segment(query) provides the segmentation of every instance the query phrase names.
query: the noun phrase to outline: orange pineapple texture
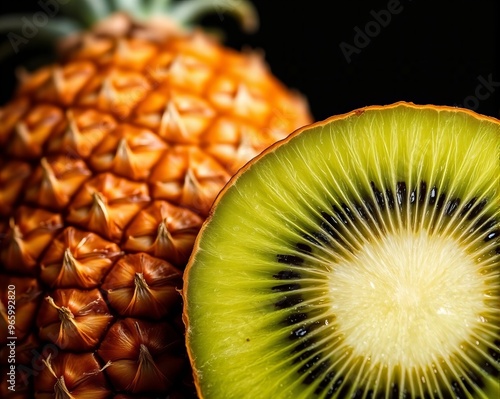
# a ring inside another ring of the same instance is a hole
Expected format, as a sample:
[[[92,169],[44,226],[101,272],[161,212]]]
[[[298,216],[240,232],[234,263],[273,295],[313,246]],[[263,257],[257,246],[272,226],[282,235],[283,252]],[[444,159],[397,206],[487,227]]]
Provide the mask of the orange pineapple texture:
[[[236,170],[270,144],[311,121],[306,102],[275,79],[257,54],[232,51],[200,32],[183,33],[171,27],[161,32],[134,24],[128,17],[113,16],[116,28],[105,30],[106,23],[76,40],[58,65],[47,66],[23,78],[15,97],[0,110],[0,341],[2,345],[0,396],[7,398],[107,398],[150,397],[177,398],[194,396],[189,361],[185,353],[180,294],[182,274],[197,233],[217,193]],[[8,391],[8,296],[9,288],[15,287],[16,392]]]

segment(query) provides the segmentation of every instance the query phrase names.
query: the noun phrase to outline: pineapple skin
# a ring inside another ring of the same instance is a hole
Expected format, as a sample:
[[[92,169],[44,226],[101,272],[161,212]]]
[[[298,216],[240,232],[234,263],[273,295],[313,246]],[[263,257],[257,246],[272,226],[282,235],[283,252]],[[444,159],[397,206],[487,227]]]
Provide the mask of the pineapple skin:
[[[95,398],[161,397],[184,398],[196,396],[185,346],[181,299],[182,275],[197,234],[217,194],[237,170],[266,147],[312,120],[305,99],[279,82],[268,69],[260,54],[230,50],[200,31],[187,33],[171,26],[162,30],[136,24],[123,14],[76,38],[57,65],[46,66],[22,78],[18,92],[0,111],[0,312],[1,372],[4,377],[10,368],[8,343],[15,337],[16,386],[13,392],[6,377],[0,381],[1,398],[74,398],[84,395]],[[13,293],[15,297],[14,313],[10,306]]]

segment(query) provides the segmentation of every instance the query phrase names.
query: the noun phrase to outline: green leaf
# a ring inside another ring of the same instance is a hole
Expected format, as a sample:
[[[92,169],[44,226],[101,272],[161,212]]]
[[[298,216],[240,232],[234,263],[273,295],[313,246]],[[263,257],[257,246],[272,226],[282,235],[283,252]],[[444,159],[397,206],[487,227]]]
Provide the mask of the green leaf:
[[[91,26],[108,15],[112,13],[113,10],[108,0],[78,0],[80,1],[71,0],[66,3],[68,4],[61,5],[63,13],[82,23],[87,27]]]
[[[172,2],[171,0],[149,0],[147,5],[149,15],[153,15],[161,13],[165,13],[166,10],[170,10]]]
[[[254,32],[258,27],[258,17],[257,12],[253,5],[248,1],[244,0],[185,0],[174,3],[169,13],[173,19],[185,25],[189,25],[201,16],[209,14],[217,14],[222,21],[227,14],[239,20],[244,30],[248,32]]]

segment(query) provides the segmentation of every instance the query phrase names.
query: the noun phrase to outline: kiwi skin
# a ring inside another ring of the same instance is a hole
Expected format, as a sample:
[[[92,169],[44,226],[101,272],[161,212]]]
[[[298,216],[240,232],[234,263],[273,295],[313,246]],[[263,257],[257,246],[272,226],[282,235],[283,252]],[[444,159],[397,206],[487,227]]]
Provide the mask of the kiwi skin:
[[[189,277],[197,252],[200,248],[200,242],[207,225],[211,223],[212,217],[217,208],[220,201],[224,196],[228,189],[232,187],[242,174],[244,173],[263,157],[285,143],[289,141],[298,135],[303,131],[316,127],[322,127],[336,120],[343,119],[362,114],[367,111],[373,111],[399,107],[405,107],[419,109],[440,110],[454,112],[459,112],[469,114],[475,118],[486,121],[490,121],[498,125],[499,121],[494,118],[483,116],[479,116],[473,111],[444,106],[423,105],[416,105],[412,103],[403,102],[399,102],[394,104],[382,106],[371,106],[352,111],[348,113],[334,116],[324,121],[307,126],[305,126],[294,132],[287,138],[273,145],[244,166],[228,183],[216,199],[208,218],[205,222],[195,243],[194,249],[184,275],[184,286],[182,294],[184,299],[184,308],[183,319],[188,333],[186,337],[186,342],[190,358],[193,365],[195,380],[200,398],[205,397],[199,382],[200,378],[199,372],[196,366],[196,355],[192,350],[190,342],[190,334],[189,291],[197,288],[190,288],[189,283],[190,279]]]

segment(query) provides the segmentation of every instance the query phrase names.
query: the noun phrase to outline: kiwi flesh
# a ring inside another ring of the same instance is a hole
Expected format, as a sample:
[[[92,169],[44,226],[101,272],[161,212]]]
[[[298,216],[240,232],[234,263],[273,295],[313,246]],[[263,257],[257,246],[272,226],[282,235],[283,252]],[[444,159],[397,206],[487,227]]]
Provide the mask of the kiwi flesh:
[[[385,106],[371,106],[304,127],[262,153],[236,174],[218,197],[198,237],[184,276],[184,317],[188,349],[200,398],[348,398],[359,399],[420,398],[496,399],[500,397],[500,121],[463,109],[401,102]]]

